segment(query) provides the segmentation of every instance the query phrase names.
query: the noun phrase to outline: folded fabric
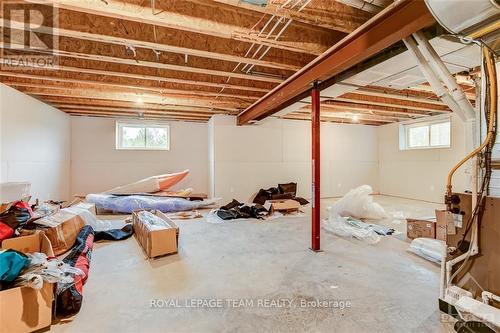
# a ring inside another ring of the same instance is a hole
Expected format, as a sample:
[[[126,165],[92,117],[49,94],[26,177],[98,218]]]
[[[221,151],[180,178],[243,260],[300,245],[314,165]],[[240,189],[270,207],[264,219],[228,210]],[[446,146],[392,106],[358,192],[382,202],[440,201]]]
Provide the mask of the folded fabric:
[[[13,250],[6,250],[0,252],[0,281],[5,282],[11,282],[15,280],[19,276],[23,269],[24,269],[28,266],[30,261],[28,257],[24,254],[20,252]]]

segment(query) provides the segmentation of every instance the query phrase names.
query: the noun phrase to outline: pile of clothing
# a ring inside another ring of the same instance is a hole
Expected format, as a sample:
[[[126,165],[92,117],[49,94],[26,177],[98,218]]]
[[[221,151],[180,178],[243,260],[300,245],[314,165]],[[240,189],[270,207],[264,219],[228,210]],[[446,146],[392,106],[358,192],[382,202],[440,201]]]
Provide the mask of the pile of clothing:
[[[16,201],[3,205],[0,211],[0,242],[4,240],[12,237],[34,217],[33,211],[27,202],[21,201]]]
[[[0,251],[0,290],[10,289],[16,287],[27,287],[39,290],[43,288],[44,282],[56,284],[56,304],[70,304],[70,306],[60,306],[56,307],[56,317],[63,318],[76,314],[79,310],[81,305],[81,288],[79,293],[75,293],[78,289],[78,284],[86,280],[88,272],[90,258],[83,260],[79,257],[80,252],[75,248],[67,257],[62,260],[53,257],[49,257],[44,253],[35,252],[26,254],[12,249]],[[92,245],[92,239],[86,244],[90,244],[90,252]]]
[[[217,216],[223,220],[228,220],[244,218],[250,218],[263,219],[263,216],[268,214],[268,210],[260,204],[248,205],[241,203],[234,199],[232,201],[224,206],[220,207],[216,212]]]
[[[294,200],[298,202],[302,205],[305,205],[309,203],[306,199],[296,196],[297,190],[297,183],[292,182],[284,184],[280,184],[276,187],[272,187],[268,189],[260,189],[256,196],[253,198],[253,203],[257,204],[264,205],[267,200],[289,199]]]
[[[234,199],[229,203],[221,207],[215,211],[216,216],[223,220],[229,220],[247,218],[264,219],[265,216],[269,214],[269,210],[264,207],[265,201],[287,199],[296,201],[300,203],[300,205],[305,205],[309,203],[306,199],[296,196],[297,188],[297,183],[290,182],[292,183],[280,184],[276,187],[272,187],[267,189],[260,189],[254,198],[252,204],[248,205],[240,202]]]
[[[55,313],[58,318],[65,318],[77,314],[81,307],[83,295],[83,288],[90,268],[91,254],[94,241],[107,240],[124,240],[134,235],[132,225],[128,224],[120,229],[116,229],[102,221],[98,220],[93,213],[76,205],[64,208],[62,202],[48,202],[30,207],[26,201],[15,201],[1,206],[0,215],[0,242],[6,239],[35,233],[42,230],[51,242],[55,254],[65,259],[49,258],[43,253],[35,253],[25,254],[12,250],[0,251],[0,290],[23,286],[39,289],[43,287],[43,282],[56,283],[56,309]]]

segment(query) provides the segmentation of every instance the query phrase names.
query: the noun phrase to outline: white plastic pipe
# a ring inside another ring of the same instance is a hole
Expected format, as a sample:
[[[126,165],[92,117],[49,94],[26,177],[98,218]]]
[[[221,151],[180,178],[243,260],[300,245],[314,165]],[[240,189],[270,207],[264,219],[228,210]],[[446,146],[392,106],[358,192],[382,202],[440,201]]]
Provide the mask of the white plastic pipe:
[[[488,304],[490,300],[493,300],[497,302],[500,302],[500,296],[498,296],[494,294],[491,292],[487,291],[483,291],[482,293],[482,297],[483,303]]]
[[[423,55],[420,51],[415,41],[411,36],[407,38],[403,39],[403,41],[410,52],[417,62],[422,72],[426,79],[429,83],[436,94],[454,113],[458,114],[463,121],[466,121],[467,119],[463,111],[455,101],[450,95],[448,89],[445,88],[427,61]]]
[[[422,32],[419,31],[413,34],[413,36],[419,44],[421,50],[427,58],[429,62],[435,69],[440,78],[448,88],[452,96],[463,111],[468,119],[473,119],[475,116],[474,108],[457,82],[439,56]]]
[[[448,247],[446,243],[447,242],[443,242],[442,249],[441,269],[440,280],[440,298],[444,300],[447,287],[448,287],[447,283],[446,274],[447,269],[446,268],[446,264],[448,251]]]

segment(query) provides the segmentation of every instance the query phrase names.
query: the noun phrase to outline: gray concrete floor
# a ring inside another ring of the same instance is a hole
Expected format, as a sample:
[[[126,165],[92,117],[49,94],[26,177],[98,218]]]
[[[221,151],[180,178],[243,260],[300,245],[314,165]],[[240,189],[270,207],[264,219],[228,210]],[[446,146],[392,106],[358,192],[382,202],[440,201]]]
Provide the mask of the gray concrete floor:
[[[309,211],[302,217],[281,218],[264,222],[240,221],[214,225],[198,220],[177,221],[180,227],[180,249],[178,254],[148,261],[135,239],[96,244],[92,256],[90,275],[84,291],[84,301],[82,311],[71,320],[51,326],[53,332],[447,332],[451,326],[441,316],[437,308],[439,267],[406,251],[409,242],[390,236],[384,237],[379,244],[373,246],[354,240],[344,239],[322,231],[322,253],[314,253],[308,249],[310,242]],[[403,211],[412,217],[432,216],[436,204],[382,196],[376,196],[376,200],[390,211]],[[212,299],[222,303],[222,308],[192,307],[168,307],[156,308],[150,304],[159,299],[165,301],[176,300],[183,306],[188,299]],[[326,300],[331,301],[330,307],[303,306],[305,301]],[[248,306],[227,305],[228,300],[246,300]],[[292,306],[276,307],[270,301],[292,301]],[[350,302],[350,307],[340,308],[336,301]],[[406,227],[404,223],[394,227],[404,232]],[[334,200],[323,200],[324,209]]]

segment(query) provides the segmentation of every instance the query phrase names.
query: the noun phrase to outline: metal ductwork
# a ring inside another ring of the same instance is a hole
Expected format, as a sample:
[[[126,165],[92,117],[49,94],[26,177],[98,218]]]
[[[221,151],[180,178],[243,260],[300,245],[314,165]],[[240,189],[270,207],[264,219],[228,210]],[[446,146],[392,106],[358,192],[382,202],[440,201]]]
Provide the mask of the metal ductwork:
[[[457,0],[453,1],[447,0],[424,0],[427,6],[438,23],[449,32],[467,37],[480,38],[493,49],[500,49],[499,45],[500,35],[500,0]]]
[[[460,34],[469,35],[496,22],[500,19],[500,0],[458,0],[454,1],[446,0],[424,0],[427,6],[437,21],[447,30],[455,34]]]

